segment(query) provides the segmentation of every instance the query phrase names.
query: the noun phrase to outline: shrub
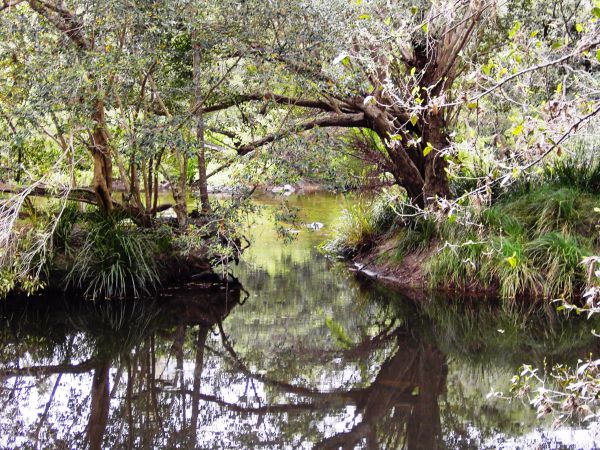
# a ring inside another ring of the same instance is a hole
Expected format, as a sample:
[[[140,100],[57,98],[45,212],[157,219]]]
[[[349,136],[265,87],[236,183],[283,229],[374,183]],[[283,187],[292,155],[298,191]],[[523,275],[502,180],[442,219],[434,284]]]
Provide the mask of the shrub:
[[[153,233],[145,233],[140,230],[128,219],[117,216],[104,216],[96,214],[86,226],[82,245],[74,251],[74,257],[72,266],[66,278],[67,286],[71,286],[83,291],[85,295],[93,298],[102,297],[124,297],[130,295],[136,297],[151,290],[159,283],[158,270],[155,260],[157,250]]]
[[[337,224],[335,234],[331,240],[321,247],[324,251],[346,257],[351,257],[370,247],[376,238],[391,230],[395,225],[397,217],[394,203],[395,199],[388,199],[384,194],[372,200],[361,198],[355,203],[344,209]]]

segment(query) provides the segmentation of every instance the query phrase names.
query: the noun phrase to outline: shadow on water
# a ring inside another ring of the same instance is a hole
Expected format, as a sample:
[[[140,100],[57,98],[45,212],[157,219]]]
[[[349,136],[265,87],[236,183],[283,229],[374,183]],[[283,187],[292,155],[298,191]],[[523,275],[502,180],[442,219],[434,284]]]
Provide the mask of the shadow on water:
[[[208,292],[190,287],[170,290],[154,300],[95,303],[57,298],[42,298],[0,304],[0,447],[8,448],[224,448],[418,449],[528,447],[575,448],[593,446],[593,440],[576,425],[565,427],[560,435],[536,418],[530,407],[517,402],[492,402],[485,397],[492,388],[508,389],[512,374],[521,363],[570,362],[600,350],[591,330],[595,324],[580,319],[566,320],[551,310],[528,312],[440,299],[416,302],[401,293],[370,282],[358,282],[345,268],[320,257],[313,248],[318,236],[310,235],[289,246],[255,248],[235,272],[244,285]]]

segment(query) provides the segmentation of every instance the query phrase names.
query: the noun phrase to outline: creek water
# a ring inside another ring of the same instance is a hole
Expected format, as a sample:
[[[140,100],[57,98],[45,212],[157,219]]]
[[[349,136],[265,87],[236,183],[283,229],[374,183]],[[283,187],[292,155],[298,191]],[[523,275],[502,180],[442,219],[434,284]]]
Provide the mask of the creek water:
[[[247,225],[254,243],[233,271],[242,285],[209,290],[193,284],[167,289],[154,299],[94,303],[71,298],[40,297],[0,304],[0,448],[190,448],[217,449],[366,448],[370,449],[593,448],[600,444],[598,424],[554,423],[537,418],[535,410],[525,402],[486,398],[489,391],[509,392],[511,378],[521,364],[572,363],[600,350],[591,330],[599,324],[576,318],[567,320],[549,308],[524,314],[522,310],[497,307],[484,300],[457,301],[444,298],[416,299],[372,281],[357,279],[344,264],[325,259],[315,247],[329,235],[346,202],[342,197],[323,193],[288,197],[289,204],[299,208],[304,222],[320,221],[326,225],[318,232],[301,227],[296,240],[287,245],[276,237],[269,209],[282,201],[280,197],[260,197],[257,201],[266,207]]]

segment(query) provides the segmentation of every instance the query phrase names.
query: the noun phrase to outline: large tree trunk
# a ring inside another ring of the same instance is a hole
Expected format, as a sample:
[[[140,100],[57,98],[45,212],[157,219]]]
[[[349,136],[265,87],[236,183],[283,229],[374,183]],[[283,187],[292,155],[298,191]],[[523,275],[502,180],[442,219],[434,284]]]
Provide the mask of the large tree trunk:
[[[94,106],[93,119],[95,123],[94,129],[91,138],[90,148],[93,158],[94,166],[93,181],[92,186],[97,198],[98,204],[103,212],[107,214],[111,213],[113,209],[113,203],[111,195],[112,189],[112,161],[105,120],[104,105],[101,100],[97,100]]]
[[[449,139],[447,134],[446,125],[441,116],[431,115],[428,120],[427,126],[424,130],[423,137],[423,146],[430,144],[432,148],[429,154],[424,158],[423,171],[424,184],[423,191],[426,203],[432,203],[438,198],[445,198],[450,195],[450,191],[446,169],[448,165],[443,153],[449,147]]]
[[[397,184],[405,189],[409,197],[414,204],[421,207],[434,203],[437,198],[445,198],[449,193],[447,174],[445,169],[447,164],[441,152],[448,147],[448,138],[446,133],[445,124],[441,116],[432,116],[419,127],[414,127],[413,132],[421,137],[421,144],[416,147],[409,147],[408,142],[409,138],[406,134],[401,140],[390,139],[397,131],[394,123],[405,122],[405,118],[396,118],[386,111],[375,106],[367,105],[364,109],[365,114],[368,118],[369,127],[376,132],[385,146],[387,154],[384,158],[386,168],[392,175]],[[431,149],[428,154],[424,156],[424,149],[431,144]]]

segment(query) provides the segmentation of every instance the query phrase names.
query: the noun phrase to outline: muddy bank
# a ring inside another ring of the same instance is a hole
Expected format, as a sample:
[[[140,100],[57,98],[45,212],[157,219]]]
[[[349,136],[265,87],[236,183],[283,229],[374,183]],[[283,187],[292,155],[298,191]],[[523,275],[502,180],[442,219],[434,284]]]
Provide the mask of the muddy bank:
[[[499,298],[499,290],[497,285],[486,288],[475,280],[467,286],[457,286],[453,284],[442,287],[432,285],[431,278],[426,267],[427,263],[441,251],[437,241],[432,242],[426,249],[415,251],[406,255],[399,261],[390,256],[396,247],[394,238],[382,241],[348,260],[352,271],[358,276],[375,280],[408,293],[413,299],[424,299],[426,294],[437,293],[453,297],[474,298],[486,298],[495,299]],[[528,293],[527,298],[537,300],[542,300],[543,296],[538,296]]]

